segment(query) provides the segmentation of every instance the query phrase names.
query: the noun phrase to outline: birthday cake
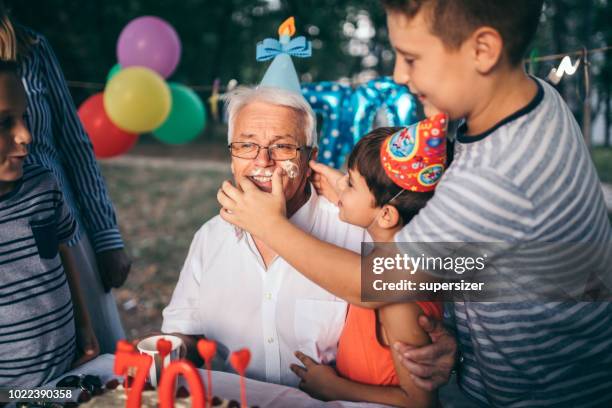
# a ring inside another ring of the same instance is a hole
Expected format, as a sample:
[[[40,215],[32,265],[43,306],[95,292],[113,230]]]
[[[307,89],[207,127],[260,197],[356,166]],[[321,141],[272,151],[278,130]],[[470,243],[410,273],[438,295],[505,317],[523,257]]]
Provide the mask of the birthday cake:
[[[114,407],[125,407],[127,400],[127,392],[123,385],[117,380],[110,380],[99,395],[91,396],[87,393],[82,393],[79,397],[80,402],[79,407],[103,408]],[[155,408],[159,406],[159,393],[148,385],[141,394],[141,406]],[[181,408],[187,408],[192,406],[192,400],[188,390],[184,387],[180,387],[177,392],[174,401],[174,407]],[[215,396],[206,407],[227,408],[240,408],[241,404],[235,400],[228,400]]]
[[[173,336],[168,335],[152,336],[140,342],[139,347],[150,339],[155,340],[155,346],[159,361],[163,368],[160,371],[160,381],[156,390],[146,378],[154,372],[154,359],[148,353],[137,353],[133,344],[121,339],[117,344],[113,371],[116,376],[103,386],[99,378],[93,375],[70,375],[60,380],[56,385],[60,387],[79,388],[83,390],[78,396],[76,403],[84,407],[160,407],[189,407],[194,406],[212,408],[248,407],[246,396],[246,387],[244,375],[250,359],[250,350],[242,349],[231,353],[229,360],[240,377],[241,402],[226,399],[212,395],[211,361],[216,353],[217,345],[213,340],[200,339],[197,344],[197,350],[205,363],[208,376],[208,385],[204,384],[195,365],[188,360],[180,359],[165,363],[173,351]],[[183,386],[176,388],[178,376],[183,376],[189,385],[189,390]],[[158,376],[149,377],[151,381]]]

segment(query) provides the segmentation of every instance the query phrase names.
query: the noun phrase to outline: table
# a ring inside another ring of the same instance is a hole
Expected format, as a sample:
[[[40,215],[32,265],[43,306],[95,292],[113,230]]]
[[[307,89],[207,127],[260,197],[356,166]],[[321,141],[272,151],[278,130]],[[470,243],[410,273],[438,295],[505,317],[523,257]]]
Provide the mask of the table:
[[[386,406],[377,404],[348,402],[344,401],[323,402],[312,398],[307,394],[298,389],[282,385],[267,383],[250,379],[245,379],[246,385],[247,402],[251,406],[278,408],[284,408],[288,407],[297,408],[330,407],[341,408],[360,407],[377,408]],[[46,385],[51,388],[61,378],[70,375],[92,374],[100,377],[104,384],[111,379],[117,377],[113,374],[114,354],[104,354],[82,366],[75,369]],[[213,371],[212,376],[213,394],[228,399],[240,400],[240,391],[239,376],[232,373]],[[206,370],[199,370],[204,383],[207,384]]]

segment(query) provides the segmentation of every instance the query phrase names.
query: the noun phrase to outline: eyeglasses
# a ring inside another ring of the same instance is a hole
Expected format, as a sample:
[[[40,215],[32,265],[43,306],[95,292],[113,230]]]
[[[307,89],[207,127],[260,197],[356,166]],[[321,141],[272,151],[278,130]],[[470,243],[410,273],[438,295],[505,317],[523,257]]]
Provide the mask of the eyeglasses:
[[[228,145],[228,147],[232,156],[245,159],[254,159],[258,156],[261,149],[267,149],[271,160],[278,161],[291,160],[297,158],[297,152],[299,151],[311,149],[311,146],[298,146],[291,144],[275,144],[268,146],[262,146],[258,144],[249,142],[233,142]]]

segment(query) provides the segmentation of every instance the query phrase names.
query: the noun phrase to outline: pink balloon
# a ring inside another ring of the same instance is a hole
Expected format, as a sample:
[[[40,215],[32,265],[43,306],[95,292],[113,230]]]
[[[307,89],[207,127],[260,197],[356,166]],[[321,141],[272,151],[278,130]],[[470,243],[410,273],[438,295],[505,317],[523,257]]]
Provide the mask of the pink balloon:
[[[179,63],[181,52],[181,43],[178,35],[172,26],[163,19],[153,16],[143,16],[133,20],[125,26],[120,35],[117,44],[117,59],[123,68],[131,66],[143,66],[152,69],[165,78],[169,77],[174,71]]]

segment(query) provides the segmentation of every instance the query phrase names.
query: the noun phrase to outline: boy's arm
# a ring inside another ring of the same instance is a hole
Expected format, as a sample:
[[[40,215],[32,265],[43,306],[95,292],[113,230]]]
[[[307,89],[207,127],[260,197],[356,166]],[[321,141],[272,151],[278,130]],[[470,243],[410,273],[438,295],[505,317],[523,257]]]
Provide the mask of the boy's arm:
[[[418,322],[419,316],[423,314],[419,306],[415,303],[399,303],[386,306],[378,310],[378,314],[381,325],[382,331],[385,335],[387,344],[392,345],[397,342],[401,342],[413,347],[419,347],[431,343],[430,337],[420,326]],[[421,388],[414,382],[413,377],[409,370],[401,363],[401,358],[393,347],[390,348],[395,369],[400,382],[400,386],[403,391],[408,397],[414,406],[430,407],[436,405],[437,397],[436,391],[428,391]]]
[[[319,240],[291,224],[285,215],[285,200],[282,188],[281,174],[278,169],[273,173],[271,194],[261,191],[245,177],[239,180],[242,191],[225,181],[218,193],[217,197],[222,207],[220,214],[223,219],[247,231],[261,239],[284,259],[313,282],[350,303],[361,305],[360,255],[346,249]],[[375,307],[376,305],[364,304],[363,307]]]
[[[79,366],[99,355],[100,351],[98,342],[94,332],[85,302],[80,288],[78,271],[72,254],[66,244],[60,244],[59,250],[62,262],[69,286],[72,298],[76,329],[77,331],[77,344],[80,351],[74,366]]]
[[[350,303],[367,308],[377,308],[389,302],[361,302],[361,256],[354,252],[317,239],[289,222],[285,215],[285,200],[282,188],[281,169],[277,169],[272,176],[272,193],[262,192],[249,180],[243,176],[238,181],[242,191],[226,180],[218,192],[217,198],[222,207],[220,215],[223,219],[261,239],[281,257],[306,277],[321,287]],[[426,276],[423,272],[412,276],[412,280],[416,282]],[[369,256],[385,256],[376,252]]]
[[[318,399],[327,401],[338,400],[375,403],[404,407],[409,406],[415,408],[429,406],[421,405],[419,401],[415,401],[398,386],[381,386],[359,383],[340,377],[332,367],[323,364],[319,364],[309,357],[299,352],[295,354],[304,366],[292,365],[291,369],[301,380],[299,387],[313,397]]]

